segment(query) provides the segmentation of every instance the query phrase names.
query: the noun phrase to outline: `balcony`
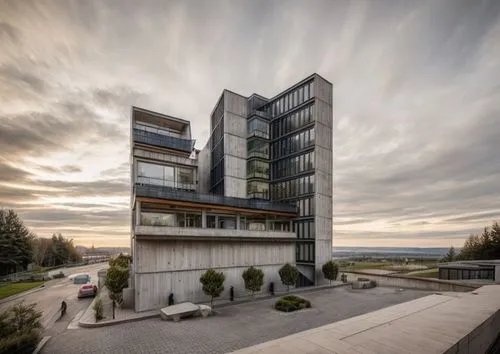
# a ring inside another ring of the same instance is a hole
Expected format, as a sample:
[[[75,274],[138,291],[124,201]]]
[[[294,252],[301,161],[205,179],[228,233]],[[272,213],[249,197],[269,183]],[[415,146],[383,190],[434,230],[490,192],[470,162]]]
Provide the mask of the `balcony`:
[[[196,191],[196,184],[192,183],[183,183],[178,181],[161,179],[156,178],[137,176],[137,183],[143,185],[147,185],[167,187],[172,188],[190,191]]]
[[[134,142],[135,142],[162,147],[177,150],[188,152],[191,152],[194,145],[194,140],[185,139],[156,133],[135,128],[133,130],[133,138]]]
[[[163,199],[174,200],[194,203],[229,206],[230,207],[246,209],[253,209],[297,214],[297,210],[296,206],[291,204],[241,198],[218,196],[220,195],[204,194],[176,189],[164,186],[159,186],[147,184],[135,183],[135,193],[136,197],[143,197]]]
[[[165,239],[199,240],[248,241],[281,241],[296,242],[296,235],[294,232],[272,231],[254,231],[234,229],[206,228],[190,228],[163,226],[149,226],[137,225],[135,228],[135,236],[139,239]]]

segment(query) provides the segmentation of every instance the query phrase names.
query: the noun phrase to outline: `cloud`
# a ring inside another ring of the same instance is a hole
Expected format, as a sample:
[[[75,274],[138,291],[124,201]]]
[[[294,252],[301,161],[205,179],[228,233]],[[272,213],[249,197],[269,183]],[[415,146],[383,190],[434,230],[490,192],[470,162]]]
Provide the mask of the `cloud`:
[[[0,40],[5,40],[3,41],[9,40],[13,42],[17,42],[19,39],[20,35],[18,30],[7,22],[0,22]]]
[[[191,3],[182,1],[146,2],[139,7],[132,1],[112,2],[89,1],[72,3],[25,1],[7,1],[0,5],[0,40],[4,45],[0,54],[0,202],[31,212],[27,220],[44,234],[58,223],[86,244],[103,239],[127,245],[129,236],[124,215],[105,214],[107,209],[128,208],[129,178],[129,105],[136,105],[192,121],[192,133],[200,149],[209,135],[209,115],[224,87],[246,96],[254,92],[270,98],[315,71],[334,83],[334,241],[335,245],[441,245],[458,244],[473,230],[478,231],[497,216],[500,166],[499,62],[500,2],[490,1],[477,2],[448,0],[405,3],[360,1],[354,2],[318,1],[306,4],[300,1]],[[99,230],[88,228],[102,214],[106,221]],[[84,215],[79,226],[72,213]],[[65,208],[72,209],[69,213],[56,217]]]

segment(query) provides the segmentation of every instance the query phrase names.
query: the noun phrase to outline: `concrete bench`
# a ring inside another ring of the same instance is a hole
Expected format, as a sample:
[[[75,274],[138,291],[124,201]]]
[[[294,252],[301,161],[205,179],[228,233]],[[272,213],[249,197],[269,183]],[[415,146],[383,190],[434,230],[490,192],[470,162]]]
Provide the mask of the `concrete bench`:
[[[182,318],[188,317],[197,314],[201,307],[190,302],[186,302],[180,304],[169,306],[161,309],[161,318],[164,320],[172,320],[178,322]]]

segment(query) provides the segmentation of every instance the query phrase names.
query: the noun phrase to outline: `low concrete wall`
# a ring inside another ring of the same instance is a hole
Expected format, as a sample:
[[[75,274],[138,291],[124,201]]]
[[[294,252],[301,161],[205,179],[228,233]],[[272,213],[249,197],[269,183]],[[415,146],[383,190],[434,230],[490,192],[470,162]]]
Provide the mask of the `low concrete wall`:
[[[479,286],[468,285],[457,282],[434,279],[406,276],[398,274],[378,275],[359,271],[357,272],[344,272],[348,277],[348,281],[354,281],[361,277],[376,281],[378,286],[382,286],[417,289],[444,292],[450,291],[453,292],[464,292],[471,291],[479,287]]]
[[[478,354],[489,353],[489,349],[495,342],[498,337],[500,329],[500,310],[499,310],[480,325],[445,352],[442,354]]]

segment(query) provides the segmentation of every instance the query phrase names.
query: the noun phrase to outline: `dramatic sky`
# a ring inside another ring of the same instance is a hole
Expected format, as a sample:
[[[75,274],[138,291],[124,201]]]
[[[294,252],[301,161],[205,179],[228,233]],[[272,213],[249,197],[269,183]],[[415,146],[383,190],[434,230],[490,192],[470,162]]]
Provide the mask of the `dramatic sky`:
[[[500,218],[500,1],[282,1],[54,1],[0,0],[0,207],[15,209],[34,232],[45,237],[57,231],[83,245],[129,246],[129,114],[131,104],[190,120],[199,149],[208,138],[209,115],[224,87],[247,96],[254,92],[270,97],[316,71],[334,84],[334,246],[461,246],[465,237]]]

